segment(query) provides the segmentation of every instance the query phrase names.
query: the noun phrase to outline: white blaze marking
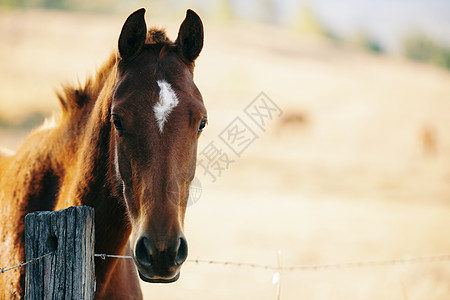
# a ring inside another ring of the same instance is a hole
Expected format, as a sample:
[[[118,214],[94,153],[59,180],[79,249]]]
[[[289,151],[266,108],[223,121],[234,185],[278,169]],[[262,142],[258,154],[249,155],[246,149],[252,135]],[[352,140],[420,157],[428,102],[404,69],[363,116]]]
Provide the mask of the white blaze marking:
[[[117,179],[120,180],[121,180],[121,177],[119,168],[118,151],[118,144],[116,139],[115,144],[115,153],[114,162],[115,166],[116,174],[115,173]]]
[[[156,103],[153,108],[160,132],[162,133],[164,124],[166,122],[169,115],[173,109],[177,106],[179,102],[177,97],[170,84],[163,80],[158,80],[157,83],[160,89],[159,98],[159,102]]]
[[[122,179],[121,175],[120,174],[119,164],[118,153],[118,144],[116,139],[115,146],[115,154],[114,161],[116,173],[115,176],[119,183],[122,183],[122,193],[125,200],[126,200],[125,190],[125,183]],[[128,208],[128,202],[126,201],[125,202]]]

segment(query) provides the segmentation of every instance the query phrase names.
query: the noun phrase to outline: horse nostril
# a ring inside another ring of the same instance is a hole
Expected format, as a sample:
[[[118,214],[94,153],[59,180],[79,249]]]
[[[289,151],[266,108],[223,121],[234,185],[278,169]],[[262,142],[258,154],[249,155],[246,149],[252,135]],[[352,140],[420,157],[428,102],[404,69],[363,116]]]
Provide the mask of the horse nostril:
[[[186,260],[188,253],[188,247],[186,239],[184,237],[180,237],[179,241],[179,245],[177,253],[175,259],[175,263],[176,265],[180,265]]]
[[[156,249],[152,248],[152,244],[149,238],[145,237],[141,237],[137,242],[135,248],[135,257],[137,262],[143,267],[148,268],[150,267],[156,270],[167,268],[173,266],[180,266],[186,260],[188,253],[188,248],[186,239],[182,236],[176,241],[178,241],[175,247],[166,247],[162,249]]]
[[[135,255],[137,260],[140,264],[149,266],[152,264],[150,244],[147,238],[143,237],[144,238],[139,239],[136,245]]]

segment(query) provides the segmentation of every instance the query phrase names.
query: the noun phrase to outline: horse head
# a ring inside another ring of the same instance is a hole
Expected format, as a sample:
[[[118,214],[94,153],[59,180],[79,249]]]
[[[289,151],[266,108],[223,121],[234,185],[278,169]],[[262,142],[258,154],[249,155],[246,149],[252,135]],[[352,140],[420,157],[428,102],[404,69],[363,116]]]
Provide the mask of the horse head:
[[[194,62],[200,53],[203,46],[203,26],[200,18],[195,12],[188,10],[175,42],[171,42],[162,30],[154,29],[147,30],[144,17],[145,9],[140,9],[129,16],[122,28],[118,43],[119,50],[117,78],[112,97],[111,116],[112,127],[111,142],[111,162],[114,166],[116,184],[120,187],[130,220],[131,227],[130,248],[141,279],[148,282],[172,282],[178,280],[180,267],[187,258],[188,246],[183,232],[184,220],[190,185],[194,177],[198,139],[207,122],[206,110],[200,93],[193,80]]]

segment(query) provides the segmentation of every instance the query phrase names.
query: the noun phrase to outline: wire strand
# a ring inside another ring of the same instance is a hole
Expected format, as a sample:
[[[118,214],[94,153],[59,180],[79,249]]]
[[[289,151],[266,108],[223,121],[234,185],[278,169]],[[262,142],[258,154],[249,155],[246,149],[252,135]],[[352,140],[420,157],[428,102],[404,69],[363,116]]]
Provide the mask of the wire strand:
[[[25,262],[21,262],[21,263],[15,266],[7,268],[0,268],[0,274],[10,271],[14,269],[19,268],[34,262],[44,258],[55,253],[54,251],[49,253],[48,253],[41,256],[37,257]]]
[[[450,261],[450,255],[441,255],[439,256],[431,256],[415,257],[400,259],[396,259],[373,261],[365,261],[342,263],[308,265],[294,266],[279,266],[259,264],[243,262],[228,261],[206,260],[203,259],[187,260],[187,263],[211,265],[229,266],[236,267],[242,267],[275,271],[283,271],[287,272],[302,271],[311,271],[334,270],[343,269],[360,268],[375,267],[392,266],[402,264],[430,263],[435,262]],[[8,268],[0,268],[0,274],[7,272],[14,269],[22,267],[26,265],[37,261],[55,253],[54,251],[30,260]],[[94,256],[104,260],[107,258],[132,259],[132,256],[117,255],[109,254],[95,254]]]
[[[291,266],[289,267],[268,265],[256,264],[241,262],[206,260],[202,260],[198,259],[194,260],[188,260],[187,262],[198,264],[217,265],[240,267],[245,267],[257,269],[257,268],[266,270],[279,271],[317,271],[335,269],[341,269],[362,268],[373,267],[392,266],[402,264],[428,263],[444,261],[450,261],[450,255],[442,255],[440,256],[435,256],[417,257],[401,259],[397,259],[373,261],[365,261],[342,263],[326,264]]]
[[[94,257],[99,257],[104,260],[107,258],[119,258],[128,259],[132,259],[132,256],[115,255],[107,254],[94,254]]]

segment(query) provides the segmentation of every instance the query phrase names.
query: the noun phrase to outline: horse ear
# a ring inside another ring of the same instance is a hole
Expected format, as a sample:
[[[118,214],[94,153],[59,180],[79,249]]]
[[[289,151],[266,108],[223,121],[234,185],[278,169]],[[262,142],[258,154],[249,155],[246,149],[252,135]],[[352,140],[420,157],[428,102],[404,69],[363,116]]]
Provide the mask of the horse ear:
[[[118,43],[119,51],[120,55],[123,60],[130,60],[136,56],[142,49],[145,42],[147,33],[147,29],[144,17],[145,11],[144,7],[136,11],[129,16],[125,22],[122,28]]]
[[[186,17],[180,27],[177,38],[176,43],[178,50],[180,56],[190,62],[193,62],[199,55],[202,49],[204,37],[203,26],[202,22],[199,16],[193,11],[189,9],[186,14]]]

